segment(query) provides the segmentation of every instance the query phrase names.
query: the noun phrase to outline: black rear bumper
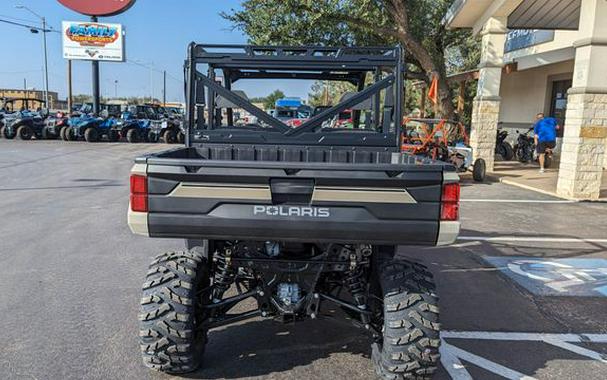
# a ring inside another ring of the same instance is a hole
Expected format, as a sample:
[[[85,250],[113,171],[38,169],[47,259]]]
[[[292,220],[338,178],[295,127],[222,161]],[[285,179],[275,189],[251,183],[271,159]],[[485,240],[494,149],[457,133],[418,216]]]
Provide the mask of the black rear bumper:
[[[231,218],[209,215],[187,214],[158,214],[150,213],[148,217],[149,223],[149,233],[151,237],[170,238],[203,238],[214,240],[250,240],[263,241],[267,240],[301,242],[344,243],[362,243],[382,245],[436,245],[438,233],[438,222],[409,220],[379,220],[321,221],[302,221],[292,217],[288,220],[281,218],[272,219],[235,217]]]

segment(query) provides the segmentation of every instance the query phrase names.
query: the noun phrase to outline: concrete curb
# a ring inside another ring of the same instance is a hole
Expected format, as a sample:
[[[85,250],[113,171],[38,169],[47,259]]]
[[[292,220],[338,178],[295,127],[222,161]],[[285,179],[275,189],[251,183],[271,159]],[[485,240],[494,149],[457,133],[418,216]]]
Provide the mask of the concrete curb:
[[[507,178],[501,177],[495,174],[488,174],[487,177],[494,181],[532,191],[557,198],[574,202],[579,203],[607,203],[607,199],[602,198],[597,200],[583,200],[565,197],[558,195],[554,192],[549,191],[530,186],[513,181]]]

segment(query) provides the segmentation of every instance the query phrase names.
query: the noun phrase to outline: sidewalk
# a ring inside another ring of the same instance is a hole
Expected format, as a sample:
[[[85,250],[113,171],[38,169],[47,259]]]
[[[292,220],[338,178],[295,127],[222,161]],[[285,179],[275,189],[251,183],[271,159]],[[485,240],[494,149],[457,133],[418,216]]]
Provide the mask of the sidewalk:
[[[494,171],[488,174],[503,183],[535,191],[554,196],[558,196],[556,192],[558,176],[558,166],[548,170],[544,173],[540,174],[537,164],[523,164],[516,161],[504,162],[506,161],[496,161]],[[601,190],[600,200],[607,201],[607,171],[605,171],[603,177],[603,182]]]

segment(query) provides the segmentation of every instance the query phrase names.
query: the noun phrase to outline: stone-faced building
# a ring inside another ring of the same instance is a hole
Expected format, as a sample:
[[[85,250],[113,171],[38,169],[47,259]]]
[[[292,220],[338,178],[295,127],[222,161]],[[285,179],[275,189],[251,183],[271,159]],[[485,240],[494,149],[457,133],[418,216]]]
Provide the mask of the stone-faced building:
[[[564,128],[560,132],[560,163],[557,193],[568,198],[595,199],[599,197],[602,176],[607,160],[607,0],[457,0],[446,15],[445,22],[450,28],[469,28],[482,39],[482,47],[477,96],[474,101],[471,142],[477,156],[486,159],[489,169],[493,168],[493,155],[498,124],[519,129],[529,128],[535,115],[540,112],[560,119]]]

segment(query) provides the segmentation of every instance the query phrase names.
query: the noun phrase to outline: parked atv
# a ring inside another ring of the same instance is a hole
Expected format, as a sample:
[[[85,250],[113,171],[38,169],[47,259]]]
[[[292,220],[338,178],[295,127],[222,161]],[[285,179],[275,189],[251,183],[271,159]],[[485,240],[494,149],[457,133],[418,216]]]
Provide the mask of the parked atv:
[[[54,139],[61,138],[61,132],[65,130],[68,125],[69,117],[62,112],[57,112],[55,115],[48,117],[45,121],[43,129],[41,134],[43,139]]]
[[[43,139],[42,131],[44,127],[44,120],[47,114],[47,110],[43,110],[39,113],[26,110],[25,111],[21,111],[10,114],[5,114],[2,134],[4,138],[10,139],[17,138],[23,140],[29,140],[35,137],[38,139]]]
[[[496,143],[495,154],[499,155],[505,161],[511,161],[515,156],[515,152],[511,144],[508,142],[506,140],[509,134],[506,130],[500,129],[502,130],[498,130]]]
[[[121,137],[125,138],[127,142],[131,143],[135,143],[144,142],[148,141],[148,137],[151,129],[151,124],[150,120],[146,119],[120,119],[116,124],[114,128],[116,132]]]
[[[103,136],[106,136],[109,142],[116,142],[119,138],[119,134],[114,128],[117,122],[115,118],[109,117],[107,111],[102,111],[101,117],[96,117],[92,115],[83,116],[76,119],[76,124],[72,123],[69,128],[68,127],[64,133],[68,141],[76,141],[80,139],[83,139],[88,142],[99,142]]]
[[[169,117],[159,121],[152,121],[148,138],[150,142],[157,142],[161,139],[167,144],[172,144],[174,143],[183,144],[185,140],[185,134],[183,128],[183,123],[181,119]]]

